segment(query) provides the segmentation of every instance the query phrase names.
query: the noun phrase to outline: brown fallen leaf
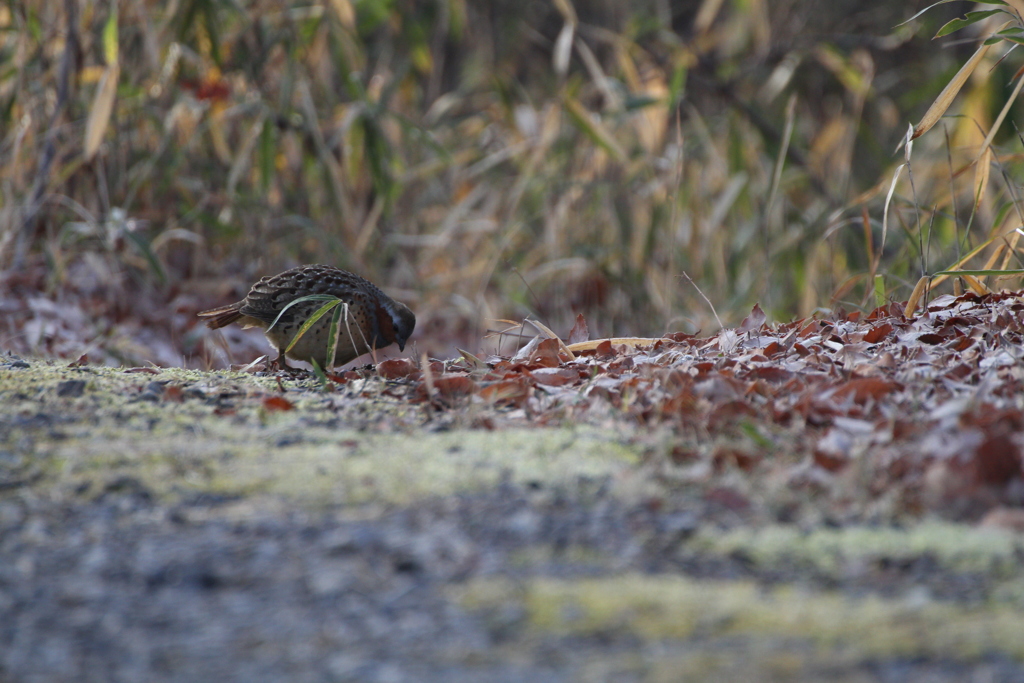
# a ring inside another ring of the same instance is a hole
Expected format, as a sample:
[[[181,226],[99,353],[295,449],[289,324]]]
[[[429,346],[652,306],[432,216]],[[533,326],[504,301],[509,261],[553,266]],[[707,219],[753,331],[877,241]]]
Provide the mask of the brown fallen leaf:
[[[262,404],[265,409],[272,412],[275,411],[289,411],[294,409],[294,405],[291,401],[280,396],[270,396],[263,400]]]
[[[877,344],[893,332],[894,328],[892,324],[885,322],[870,328],[864,335],[863,340],[870,344]]]
[[[536,383],[551,386],[562,386],[580,381],[580,375],[579,371],[568,368],[550,367],[552,368],[539,368],[528,372]]]
[[[433,381],[435,389],[440,396],[447,397],[456,397],[468,395],[474,392],[476,384],[468,375],[453,373],[445,373],[434,377]]]
[[[522,379],[507,379],[486,384],[481,387],[479,394],[485,401],[494,405],[520,407],[524,404],[530,395],[531,389],[528,383]]]
[[[570,350],[574,344],[575,345],[589,340],[589,330],[583,315],[578,313],[575,323],[568,336]]]
[[[870,399],[879,399],[903,388],[901,384],[881,377],[862,377],[847,381],[833,390],[832,397],[839,399],[850,397],[857,403],[861,404]]]
[[[413,360],[405,358],[383,360],[376,367],[378,375],[384,379],[394,380],[409,377],[420,372],[419,368]]]
[[[755,304],[750,314],[743,319],[737,331],[740,333],[745,333],[760,327],[766,322],[766,315],[760,307],[759,304]]]

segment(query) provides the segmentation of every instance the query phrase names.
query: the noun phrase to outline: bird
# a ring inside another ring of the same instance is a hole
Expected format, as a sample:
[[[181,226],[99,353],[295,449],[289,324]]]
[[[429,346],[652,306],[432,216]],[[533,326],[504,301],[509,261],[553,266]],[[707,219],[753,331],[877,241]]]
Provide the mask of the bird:
[[[392,299],[365,278],[329,265],[309,264],[290,269],[276,275],[264,277],[254,284],[244,299],[229,305],[198,312],[209,328],[217,329],[239,321],[244,328],[261,327],[267,339],[278,351],[278,358],[272,363],[288,368],[285,356],[297,361],[315,362],[324,369],[343,365],[363,354],[396,343],[402,351],[415,326],[415,315],[406,305]],[[324,299],[304,300],[289,306],[293,302],[309,295],[328,295],[340,299],[341,316],[335,353],[329,358],[328,340],[333,312],[325,314],[315,323],[286,351],[305,322],[329,301]]]

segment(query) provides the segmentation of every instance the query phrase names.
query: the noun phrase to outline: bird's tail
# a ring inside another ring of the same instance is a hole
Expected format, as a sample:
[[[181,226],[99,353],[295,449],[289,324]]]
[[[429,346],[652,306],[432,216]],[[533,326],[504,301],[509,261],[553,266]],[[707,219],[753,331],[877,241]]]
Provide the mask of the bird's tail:
[[[230,324],[240,319],[242,315],[239,311],[243,302],[237,302],[230,305],[199,312],[197,316],[204,319],[208,327],[212,329],[217,329]]]

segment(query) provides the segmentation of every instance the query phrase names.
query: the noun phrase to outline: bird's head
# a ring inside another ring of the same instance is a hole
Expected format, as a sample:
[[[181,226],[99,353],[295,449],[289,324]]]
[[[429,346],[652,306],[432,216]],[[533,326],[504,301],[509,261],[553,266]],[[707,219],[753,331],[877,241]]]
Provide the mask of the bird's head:
[[[399,349],[404,351],[404,347],[408,339],[411,335],[415,327],[416,321],[415,315],[406,305],[399,302],[392,302],[392,305],[388,307],[394,334],[394,340],[399,347]]]

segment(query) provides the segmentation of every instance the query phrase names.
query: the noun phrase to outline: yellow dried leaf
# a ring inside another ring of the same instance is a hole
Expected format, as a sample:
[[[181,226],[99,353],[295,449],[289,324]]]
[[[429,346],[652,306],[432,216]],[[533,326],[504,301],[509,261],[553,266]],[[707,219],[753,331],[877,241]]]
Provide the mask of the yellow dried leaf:
[[[970,275],[963,275],[962,278],[975,293],[979,295],[983,295],[991,293],[991,290],[980,280],[974,276]]]
[[[992,153],[991,147],[986,147],[977,163],[975,171],[975,202],[974,206],[976,212],[979,208],[987,188],[990,174]]]
[[[918,138],[930,129],[944,114],[968,78],[986,54],[990,46],[982,44],[961,68],[954,77],[945,87],[914,129],[912,139]],[[998,30],[1005,28],[1011,22],[1005,22]]]
[[[907,303],[904,314],[907,318],[911,317],[917,308],[918,304],[929,288],[929,282],[930,278],[927,276],[922,276],[917,283]]]
[[[653,153],[661,148],[666,135],[669,121],[669,88],[664,71],[652,60],[641,54],[639,74],[641,81],[636,91],[655,101],[641,109],[641,117],[635,118],[634,122],[640,142],[646,152]]]
[[[84,156],[87,161],[92,159],[98,150],[111,117],[116,96],[120,70],[118,62],[109,64],[100,80],[87,121],[84,144]]]
[[[354,30],[356,22],[356,17],[354,9],[350,0],[331,0],[331,5],[340,22],[346,29]]]
[[[223,103],[215,102],[211,107],[209,122],[209,129],[214,150],[221,162],[228,166],[232,163],[232,153],[229,145],[227,141],[227,135],[224,123],[224,114],[226,107]]]
[[[562,340],[547,326],[536,320],[528,319],[526,320],[550,338],[556,340],[560,349],[561,350],[566,352],[570,360],[574,360],[575,358],[574,354]]]
[[[996,244],[996,247],[993,252],[983,266],[982,270],[994,270],[998,261],[1003,253],[1008,249],[1006,243]],[[983,280],[979,280],[979,282],[983,282]]]
[[[693,24],[695,33],[700,34],[708,30],[723,5],[723,0],[704,0],[699,8]]]
[[[594,350],[603,343],[607,342],[613,345],[622,345],[635,348],[642,347],[651,346],[661,340],[661,338],[607,338],[603,339],[591,340],[568,345],[566,348],[571,352],[578,353]]]
[[[83,68],[79,73],[79,82],[83,85],[98,83],[106,71],[106,67],[99,65],[91,65]]]
[[[825,123],[812,142],[808,158],[809,165],[816,171],[823,174],[829,167],[828,162],[830,158],[834,165],[843,166],[849,166],[849,150],[845,148],[845,144],[850,138],[853,123],[848,117],[838,116]]]
[[[571,0],[553,0],[553,3],[565,22],[569,23],[575,27],[578,23],[578,17]]]

